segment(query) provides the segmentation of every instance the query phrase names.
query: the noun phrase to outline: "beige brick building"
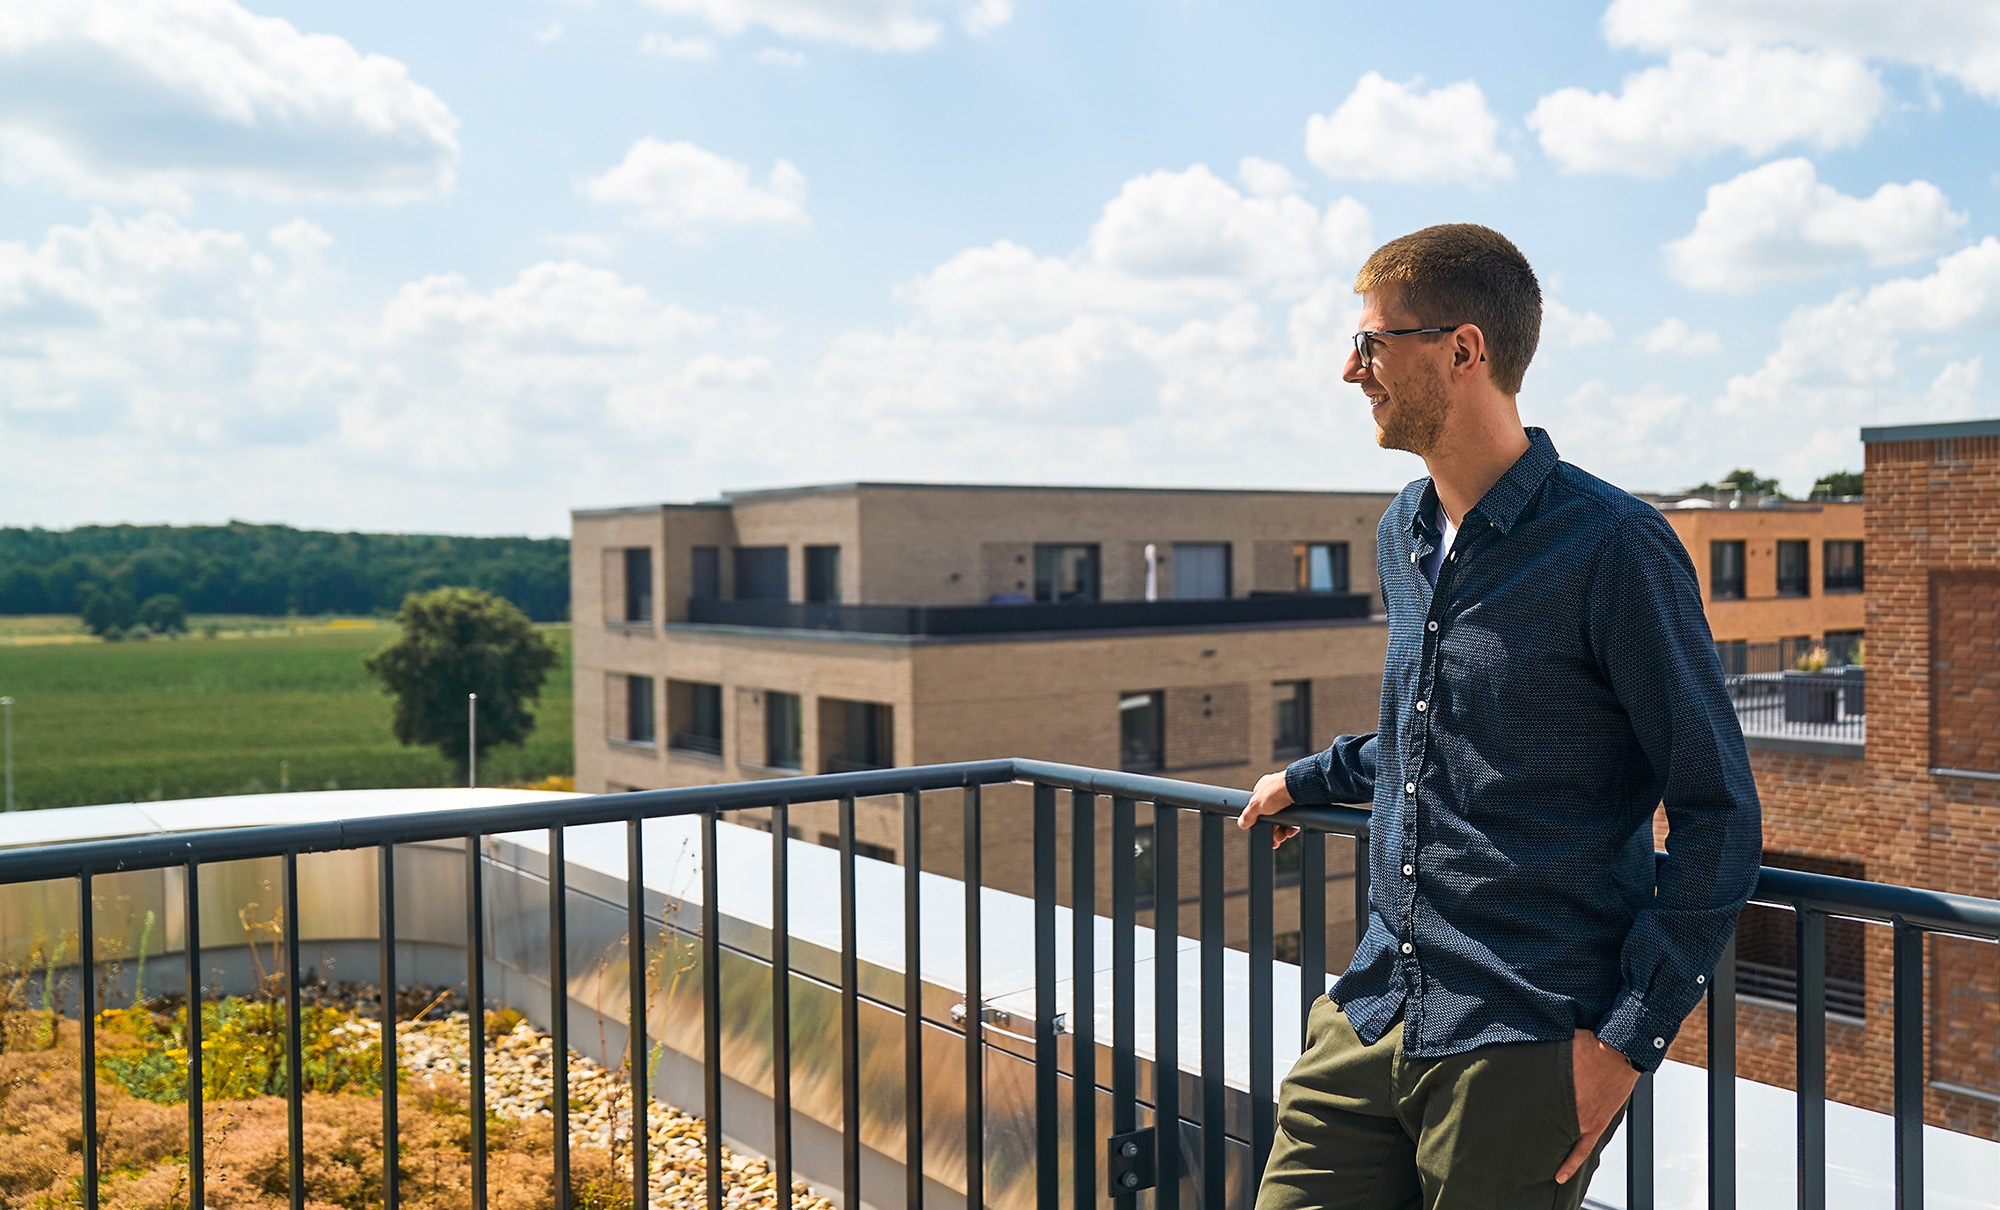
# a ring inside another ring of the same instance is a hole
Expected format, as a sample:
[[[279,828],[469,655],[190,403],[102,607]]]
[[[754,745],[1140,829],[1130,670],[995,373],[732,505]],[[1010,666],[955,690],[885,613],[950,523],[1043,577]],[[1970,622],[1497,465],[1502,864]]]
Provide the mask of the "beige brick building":
[[[1016,756],[1165,774],[1239,788],[1343,732],[1375,730],[1385,643],[1374,562],[1375,531],[1390,494],[852,484],[734,494],[712,502],[576,511],[571,535],[578,790],[614,791]],[[984,859],[990,885],[1027,888],[1029,855],[1008,788],[992,791]],[[856,833],[868,851],[894,857],[902,837],[897,803],[862,804]],[[924,866],[958,872],[961,842],[956,812],[926,812]],[[792,820],[808,840],[832,837],[827,809],[799,809]],[[1194,893],[1194,828],[1185,828],[1183,887]],[[1329,932],[1344,939],[1352,919],[1336,892]],[[1329,867],[1348,871],[1348,854],[1329,849]],[[1241,842],[1233,835],[1230,866],[1241,869]]]

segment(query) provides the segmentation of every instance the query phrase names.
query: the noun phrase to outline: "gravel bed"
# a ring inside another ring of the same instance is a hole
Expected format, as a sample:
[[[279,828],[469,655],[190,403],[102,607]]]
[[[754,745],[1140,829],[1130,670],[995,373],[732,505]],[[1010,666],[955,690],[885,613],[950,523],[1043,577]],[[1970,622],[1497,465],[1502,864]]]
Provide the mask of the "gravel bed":
[[[553,1077],[551,1037],[524,1020],[489,1042],[485,1059],[487,1110],[501,1117],[520,1120],[552,1118]],[[705,1123],[698,1118],[649,1098],[647,1120],[649,1182],[653,1199],[660,1205],[699,1207],[706,1201]],[[629,1084],[595,1060],[569,1051],[570,1137],[572,1146],[623,1152],[633,1136]],[[463,1081],[468,1078],[467,1014],[462,1009],[438,1019],[398,1022],[398,1064],[414,1079],[436,1075]],[[765,1159],[741,1156],[723,1148],[725,1204],[750,1210],[777,1205],[777,1179]],[[793,1210],[833,1210],[832,1204],[802,1181],[793,1181]],[[379,1039],[379,1025],[363,1017],[342,1030],[367,1043]]]

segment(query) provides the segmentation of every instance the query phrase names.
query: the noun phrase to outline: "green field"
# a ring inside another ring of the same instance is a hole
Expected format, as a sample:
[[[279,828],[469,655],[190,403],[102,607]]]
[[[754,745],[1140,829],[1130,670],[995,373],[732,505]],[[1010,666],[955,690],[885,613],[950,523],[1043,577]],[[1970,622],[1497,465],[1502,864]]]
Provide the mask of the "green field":
[[[18,809],[276,791],[286,761],[292,790],[454,785],[453,768],[434,750],[401,747],[390,734],[390,701],[361,666],[364,658],[396,635],[393,625],[208,639],[19,644],[0,638],[0,694],[13,697],[14,762]],[[565,626],[543,628],[563,657],[545,685],[535,733],[523,747],[490,749],[479,765],[482,785],[524,782],[573,772],[570,630]]]

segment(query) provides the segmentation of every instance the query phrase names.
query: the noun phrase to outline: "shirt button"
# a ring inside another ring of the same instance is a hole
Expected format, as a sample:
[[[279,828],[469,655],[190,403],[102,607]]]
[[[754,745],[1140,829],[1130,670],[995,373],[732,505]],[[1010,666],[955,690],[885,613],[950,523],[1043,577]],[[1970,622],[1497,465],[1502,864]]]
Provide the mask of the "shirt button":
[[[1438,623],[1434,620],[1427,622],[1427,630],[1434,632],[1438,630]]]
[[[1419,562],[1420,556],[1419,552],[1413,550],[1410,560],[1413,564]]]
[[[1410,954],[1414,952],[1414,945],[1408,941],[1401,944],[1401,952],[1406,955]]]
[[[1657,1037],[1653,1040],[1653,1044],[1656,1049],[1663,1049],[1666,1044],[1663,1037]]]
[[[1417,790],[1417,785],[1414,781],[1406,782],[1406,794],[1415,794]]]
[[[1698,985],[1705,984],[1706,980],[1706,975],[1697,975],[1696,981]]]
[[[1402,873],[1406,876],[1414,876],[1415,872],[1415,868],[1413,864],[1405,864],[1402,868]]]
[[[1417,712],[1421,713],[1427,711],[1427,701],[1420,700],[1416,702],[1414,707]]]
[[[1450,561],[1456,561],[1459,552],[1455,550],[1450,553],[1449,557]]]

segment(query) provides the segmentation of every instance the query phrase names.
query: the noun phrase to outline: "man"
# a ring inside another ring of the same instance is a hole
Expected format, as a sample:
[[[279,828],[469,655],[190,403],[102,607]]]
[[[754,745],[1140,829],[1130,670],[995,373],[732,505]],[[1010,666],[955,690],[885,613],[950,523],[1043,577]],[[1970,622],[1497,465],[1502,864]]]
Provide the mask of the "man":
[[[1694,1006],[1758,872],[1761,816],[1739,728],[1721,679],[1693,568],[1673,531],[1654,508],[1560,460],[1546,432],[1522,427],[1514,400],[1539,338],[1542,299],[1532,269],[1509,240],[1482,226],[1448,224],[1407,235],[1376,250],[1357,277],[1363,315],[1344,377],[1368,395],[1380,445],[1419,454],[1430,473],[1401,491],[1378,528],[1378,564],[1390,632],[1378,734],[1349,736],[1259,782],[1239,826],[1296,804],[1372,803],[1369,919],[1350,966],[1310,1014],[1308,1049],[1287,1079],[1257,1209],[1576,1207],[1639,1074],[1654,1070]],[[1652,817],[1664,801],[1670,856],[1655,870]]]

